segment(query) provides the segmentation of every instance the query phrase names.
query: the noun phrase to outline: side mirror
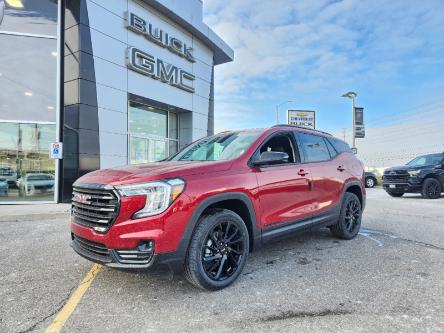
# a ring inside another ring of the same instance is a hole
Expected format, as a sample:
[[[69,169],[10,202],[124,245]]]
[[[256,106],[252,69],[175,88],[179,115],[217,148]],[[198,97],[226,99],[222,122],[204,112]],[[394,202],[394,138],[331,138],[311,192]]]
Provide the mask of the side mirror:
[[[433,167],[436,169],[444,169],[444,164],[438,164]]]
[[[260,166],[278,164],[284,163],[288,162],[289,158],[288,154],[284,152],[267,151],[262,153],[261,154],[258,159],[253,162],[254,167],[255,166]]]

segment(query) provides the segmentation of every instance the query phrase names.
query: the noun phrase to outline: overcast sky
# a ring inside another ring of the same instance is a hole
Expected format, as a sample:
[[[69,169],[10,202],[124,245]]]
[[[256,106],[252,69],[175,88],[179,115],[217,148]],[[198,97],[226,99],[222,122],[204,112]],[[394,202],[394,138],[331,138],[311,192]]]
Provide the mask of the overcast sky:
[[[352,89],[358,93],[357,106],[365,107],[365,118],[370,128],[368,141],[360,141],[360,146],[373,140],[382,141],[382,149],[387,140],[391,142],[418,130],[413,124],[419,123],[423,132],[433,132],[435,136],[421,139],[420,146],[432,145],[434,140],[440,140],[444,145],[444,130],[439,131],[440,123],[444,129],[444,0],[397,0],[337,1],[315,0],[310,1],[282,0],[267,1],[257,0],[205,0],[204,5],[204,17],[207,24],[214,30],[235,50],[235,62],[216,66],[215,104],[216,130],[271,126],[275,121],[274,105],[286,100],[296,101],[281,108],[281,122],[285,119],[285,107],[316,110],[318,128],[341,135],[343,127],[351,127],[351,101],[338,96]],[[397,130],[383,140],[377,138],[393,127]],[[421,123],[422,113],[429,118],[427,123]],[[433,122],[429,119],[435,116],[439,116]]]

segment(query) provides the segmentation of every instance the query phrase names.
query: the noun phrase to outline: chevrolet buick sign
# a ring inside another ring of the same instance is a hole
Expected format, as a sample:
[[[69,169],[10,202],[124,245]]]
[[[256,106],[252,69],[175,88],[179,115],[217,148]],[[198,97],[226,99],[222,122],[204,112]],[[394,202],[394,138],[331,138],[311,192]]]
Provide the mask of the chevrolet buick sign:
[[[287,110],[287,122],[288,124],[311,129],[315,129],[315,111],[299,110]]]
[[[127,58],[128,62],[127,67],[139,73],[194,94],[193,82],[196,76],[172,64],[167,63],[149,53],[134,47],[129,47]],[[195,60],[192,54],[192,49],[179,39],[169,34],[158,28],[154,28],[152,24],[132,13],[128,13],[128,23],[127,28],[132,31],[143,36],[148,40],[158,45],[167,49],[185,59],[193,63]]]

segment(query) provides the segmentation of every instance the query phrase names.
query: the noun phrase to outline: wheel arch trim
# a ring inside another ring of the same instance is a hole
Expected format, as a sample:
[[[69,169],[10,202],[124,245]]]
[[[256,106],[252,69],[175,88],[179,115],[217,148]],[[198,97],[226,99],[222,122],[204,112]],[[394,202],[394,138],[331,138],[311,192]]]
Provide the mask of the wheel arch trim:
[[[364,210],[366,202],[365,188],[364,190],[363,187],[364,187],[361,181],[357,180],[347,180],[345,184],[343,190],[341,200],[341,202],[343,202],[345,194],[350,188],[355,186],[360,188],[361,198],[362,210]]]
[[[191,239],[195,229],[197,226],[199,219],[207,208],[215,204],[230,200],[239,200],[243,202],[247,208],[250,217],[253,243],[253,251],[261,246],[261,231],[257,223],[256,213],[252,202],[248,195],[242,192],[227,192],[225,193],[217,194],[209,196],[202,200],[192,214],[192,215],[183,234],[182,238],[173,256],[165,258],[164,263],[178,264],[182,264],[187,254]]]

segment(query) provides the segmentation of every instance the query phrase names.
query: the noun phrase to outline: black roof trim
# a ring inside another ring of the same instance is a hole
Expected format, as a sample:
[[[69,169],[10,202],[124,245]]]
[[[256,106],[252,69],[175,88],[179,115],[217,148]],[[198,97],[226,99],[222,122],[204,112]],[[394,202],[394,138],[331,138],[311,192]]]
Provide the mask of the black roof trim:
[[[322,131],[313,129],[306,128],[299,126],[287,124],[278,124],[276,125],[275,125],[271,128],[282,127],[291,127],[293,128],[305,130],[315,132],[321,133],[326,135],[334,137],[333,136],[333,135],[327,132]]]

